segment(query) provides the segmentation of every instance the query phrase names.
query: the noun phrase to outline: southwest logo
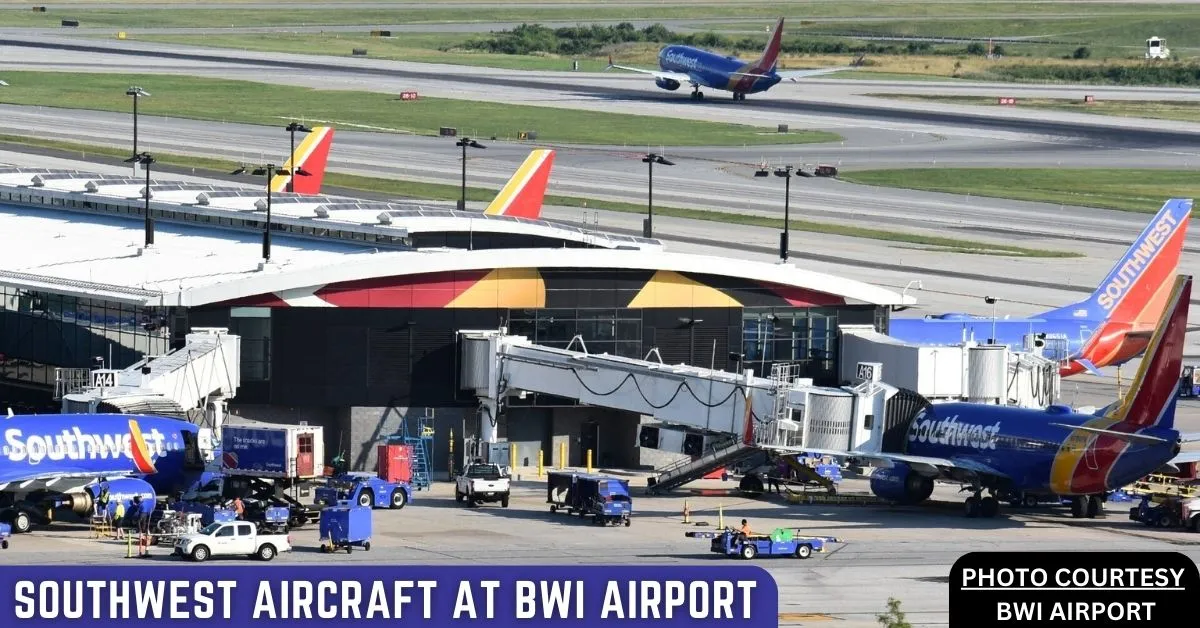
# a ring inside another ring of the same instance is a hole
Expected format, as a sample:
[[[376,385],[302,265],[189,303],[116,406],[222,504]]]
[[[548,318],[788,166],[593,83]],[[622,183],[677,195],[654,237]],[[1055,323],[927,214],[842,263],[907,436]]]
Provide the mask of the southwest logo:
[[[959,422],[957,415],[947,419],[935,420],[924,418],[924,412],[909,426],[908,441],[961,447],[965,446],[983,450],[996,449],[996,442],[1001,423],[997,422],[991,425],[983,425]]]
[[[1166,214],[1154,225],[1141,244],[1119,268],[1112,280],[1102,287],[1098,302],[1105,311],[1111,311],[1137,279],[1178,225],[1178,221],[1171,214]]]
[[[239,459],[236,452],[223,452],[222,457],[223,463],[225,467],[234,469],[238,468]]]

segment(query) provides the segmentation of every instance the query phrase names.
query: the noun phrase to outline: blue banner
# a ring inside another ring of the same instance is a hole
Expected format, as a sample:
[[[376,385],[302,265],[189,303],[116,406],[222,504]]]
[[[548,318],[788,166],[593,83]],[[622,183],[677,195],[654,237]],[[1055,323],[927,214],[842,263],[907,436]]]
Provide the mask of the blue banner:
[[[756,628],[778,627],[778,590],[772,577],[760,567],[740,565],[711,567],[590,566],[403,566],[306,564],[269,566],[229,564],[225,565],[133,566],[0,566],[0,626],[67,627],[71,621],[85,620],[90,628],[154,626],[165,620],[182,627],[247,626],[252,621],[278,626],[356,627],[371,622],[409,622],[432,626],[476,625],[503,628],[576,628],[612,621],[624,627],[710,626]]]

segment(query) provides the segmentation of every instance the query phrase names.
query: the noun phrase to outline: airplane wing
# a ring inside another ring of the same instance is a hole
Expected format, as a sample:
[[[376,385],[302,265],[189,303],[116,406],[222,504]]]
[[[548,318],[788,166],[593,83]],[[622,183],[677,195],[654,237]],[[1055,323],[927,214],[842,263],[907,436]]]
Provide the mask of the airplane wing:
[[[96,472],[68,471],[47,473],[43,472],[34,473],[28,472],[7,474],[0,478],[0,492],[11,491],[23,491],[48,490],[56,492],[67,492],[76,490],[101,478],[125,477],[132,473],[127,469],[104,472]]]
[[[656,70],[650,70],[612,64],[611,58],[606,70],[613,69],[617,69],[645,74],[653,76],[657,79],[663,79],[676,81],[682,83],[694,83],[695,81],[690,75],[681,73]]]
[[[886,453],[860,454],[855,453],[855,457],[893,462],[902,462],[927,475],[940,475],[946,471],[956,470],[1009,479],[1008,475],[978,461],[961,457],[949,458],[943,458]]]
[[[1192,433],[1180,433],[1179,442],[1195,442],[1200,441],[1200,432],[1194,432]]]

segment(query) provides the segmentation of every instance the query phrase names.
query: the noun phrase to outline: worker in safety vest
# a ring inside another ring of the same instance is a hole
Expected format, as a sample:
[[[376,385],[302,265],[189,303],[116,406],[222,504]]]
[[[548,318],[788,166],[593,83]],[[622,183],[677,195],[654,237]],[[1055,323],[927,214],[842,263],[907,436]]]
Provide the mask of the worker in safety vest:
[[[113,518],[113,524],[116,530],[116,539],[120,540],[124,539],[124,528],[126,511],[123,501],[118,500],[115,506],[115,510]]]
[[[108,512],[109,496],[108,488],[106,484],[99,484],[99,492],[95,502],[95,510],[94,515],[98,517],[106,517]]]

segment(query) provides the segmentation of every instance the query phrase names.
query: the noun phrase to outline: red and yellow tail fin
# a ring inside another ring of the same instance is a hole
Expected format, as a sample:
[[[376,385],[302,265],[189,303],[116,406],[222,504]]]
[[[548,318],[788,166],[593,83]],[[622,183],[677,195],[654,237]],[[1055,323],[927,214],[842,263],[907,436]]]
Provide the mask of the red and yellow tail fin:
[[[483,213],[490,215],[503,215],[535,219],[540,217],[545,193],[554,159],[555,151],[546,149],[536,149],[530,154]]]
[[[333,127],[313,127],[312,131],[304,138],[282,168],[289,171],[295,168],[307,172],[308,176],[275,175],[271,181],[272,192],[293,192],[303,194],[316,194],[320,192],[327,161],[334,134]],[[290,188],[288,184],[294,179],[294,182]]]
[[[1153,336],[1144,354],[1130,389],[1124,398],[1119,409],[1110,417],[1139,429],[1154,426],[1173,428],[1174,411],[1182,365],[1192,285],[1192,276],[1178,275],[1175,281]]]
[[[135,419],[130,419],[129,424],[131,440],[130,441],[130,453],[135,464],[139,472],[146,474],[152,474],[156,473],[156,469],[152,455],[138,424]]]

